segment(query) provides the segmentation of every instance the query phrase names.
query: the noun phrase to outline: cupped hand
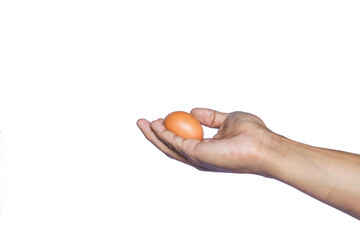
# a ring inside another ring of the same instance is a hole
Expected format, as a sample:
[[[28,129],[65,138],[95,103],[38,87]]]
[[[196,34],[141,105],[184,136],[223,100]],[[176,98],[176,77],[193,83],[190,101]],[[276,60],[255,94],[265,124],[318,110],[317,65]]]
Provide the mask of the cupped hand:
[[[138,119],[137,125],[149,141],[169,157],[190,165],[200,170],[220,172],[251,173],[262,175],[266,175],[266,166],[265,162],[266,148],[266,139],[270,138],[272,133],[265,125],[261,119],[254,115],[243,112],[223,113],[209,109],[199,108],[195,108],[190,113],[195,117],[205,126],[218,129],[217,134],[212,138],[201,141],[192,139],[184,139],[177,135],[166,129],[162,123],[164,119],[160,119],[150,122],[144,119]]]

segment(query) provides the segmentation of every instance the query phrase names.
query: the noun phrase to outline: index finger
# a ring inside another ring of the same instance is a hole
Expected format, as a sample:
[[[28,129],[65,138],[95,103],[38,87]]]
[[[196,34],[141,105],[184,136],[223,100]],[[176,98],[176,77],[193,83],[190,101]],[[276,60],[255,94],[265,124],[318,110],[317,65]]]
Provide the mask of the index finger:
[[[151,127],[154,132],[160,140],[174,148],[174,149],[182,155],[187,157],[190,161],[192,161],[196,160],[195,157],[194,150],[198,144],[203,143],[199,140],[193,139],[185,139],[166,129],[164,125],[159,121],[154,121],[151,125]]]

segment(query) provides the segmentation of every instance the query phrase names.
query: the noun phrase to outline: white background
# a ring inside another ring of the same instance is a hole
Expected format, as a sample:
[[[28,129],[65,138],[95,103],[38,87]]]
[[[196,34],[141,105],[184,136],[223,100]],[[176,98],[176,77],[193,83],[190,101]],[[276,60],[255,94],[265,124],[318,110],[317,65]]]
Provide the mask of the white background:
[[[356,1],[135,1],[87,1],[73,0],[51,1],[19,1],[13,0],[0,3],[0,127],[3,142],[4,196],[3,210],[0,219],[0,239],[295,239],[360,239],[359,221],[277,181],[257,176],[200,172],[168,158],[147,142],[135,125],[140,116],[152,120],[176,110],[190,111],[194,107],[206,107],[228,112],[239,110],[250,112],[260,116],[270,129],[289,138],[313,145],[359,153],[360,117],[359,109],[360,51],[360,4]],[[208,137],[215,132],[206,130]]]

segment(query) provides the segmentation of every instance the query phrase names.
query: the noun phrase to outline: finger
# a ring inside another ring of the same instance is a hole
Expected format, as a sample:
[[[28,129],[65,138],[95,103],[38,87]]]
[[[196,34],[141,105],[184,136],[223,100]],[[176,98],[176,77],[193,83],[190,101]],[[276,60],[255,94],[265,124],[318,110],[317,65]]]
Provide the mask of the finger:
[[[189,165],[201,171],[210,171],[207,168],[200,166],[194,164],[185,157],[180,154],[174,150],[172,149],[159,139],[152,130],[150,124],[151,126],[150,122],[144,119],[140,119],[137,121],[137,125],[140,129],[146,138],[147,139],[156,147],[166,155],[171,158],[179,161]]]
[[[165,145],[169,146],[178,152],[179,154],[184,155],[184,153],[181,147],[182,143],[184,140],[183,138],[168,130],[165,127],[160,119],[157,120],[150,123],[150,125],[151,129],[157,138],[162,141]]]
[[[202,143],[201,141],[194,139],[184,139],[181,137],[170,131],[165,128],[161,121],[158,120],[151,123],[151,127],[154,132],[159,139],[166,144],[171,146],[179,153],[183,156],[185,156],[191,164],[191,165],[196,166],[202,168],[208,169],[207,167],[203,166],[196,156],[194,151],[197,145]]]
[[[203,125],[213,128],[219,128],[228,116],[229,115],[228,113],[224,113],[209,109],[205,108],[195,108],[189,113],[198,119]]]
[[[201,141],[205,143],[208,142],[210,142],[214,139],[210,138],[205,138]]]
[[[151,123],[151,127],[154,132],[160,140],[167,144],[171,146],[178,152],[182,155],[187,157],[191,163],[189,164],[200,170],[213,171],[217,172],[225,170],[220,167],[222,159],[218,157],[220,156],[219,153],[226,147],[221,144],[219,145],[209,138],[206,142],[193,139],[184,139],[181,137],[166,129],[162,123],[160,119]]]
[[[152,130],[150,124],[150,122],[144,119],[140,119],[137,121],[137,125],[140,129],[146,138],[147,139],[156,147],[165,154],[171,158],[176,159],[183,162],[188,164],[190,163],[186,158],[175,151],[168,146],[158,138]]]

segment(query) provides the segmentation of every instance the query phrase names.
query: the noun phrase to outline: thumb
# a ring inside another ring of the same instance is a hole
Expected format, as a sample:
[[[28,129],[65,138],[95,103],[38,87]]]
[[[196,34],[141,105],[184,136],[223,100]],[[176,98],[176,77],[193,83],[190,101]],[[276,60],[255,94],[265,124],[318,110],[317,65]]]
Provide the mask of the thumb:
[[[206,126],[213,128],[219,128],[227,117],[228,117],[229,114],[228,113],[224,113],[209,109],[205,108],[195,108],[191,110],[190,114],[192,115],[200,121],[200,123]]]

